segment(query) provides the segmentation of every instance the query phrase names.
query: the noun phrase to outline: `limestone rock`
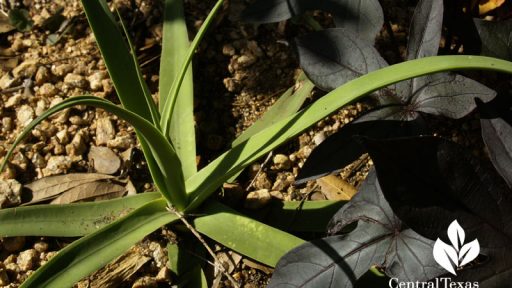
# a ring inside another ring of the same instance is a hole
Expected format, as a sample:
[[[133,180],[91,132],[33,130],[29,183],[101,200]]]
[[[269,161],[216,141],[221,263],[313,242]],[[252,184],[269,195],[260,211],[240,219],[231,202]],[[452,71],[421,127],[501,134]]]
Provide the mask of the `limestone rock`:
[[[244,205],[245,208],[250,209],[258,209],[265,206],[271,199],[271,194],[270,194],[268,189],[262,189],[260,190],[254,191],[249,193],[246,198]]]
[[[102,118],[101,118],[97,121],[96,134],[96,145],[103,145],[107,144],[109,140],[113,139],[115,134],[115,129],[110,119],[106,117]]]
[[[30,123],[34,118],[34,111],[31,106],[26,105],[22,105],[18,110],[16,116],[17,114],[17,119],[19,123],[22,127],[24,127]]]
[[[92,161],[96,172],[106,174],[113,174],[117,172],[121,166],[121,161],[119,157],[109,148],[105,147],[101,147],[91,146],[88,156],[89,161]]]
[[[10,207],[13,206],[21,204],[21,195],[22,185],[14,179],[7,180],[0,180],[0,208]]]

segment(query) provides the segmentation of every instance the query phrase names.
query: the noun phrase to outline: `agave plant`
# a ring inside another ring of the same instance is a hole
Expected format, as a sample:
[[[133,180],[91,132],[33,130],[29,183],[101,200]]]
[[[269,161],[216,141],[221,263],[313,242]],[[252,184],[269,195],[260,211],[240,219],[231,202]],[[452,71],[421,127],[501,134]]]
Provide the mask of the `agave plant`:
[[[66,247],[36,271],[23,283],[22,287],[68,287],[120,255],[145,236],[164,225],[178,222],[183,215],[188,217],[198,232],[246,256],[273,267],[285,253],[303,243],[302,239],[244,216],[210,197],[224,182],[240,173],[245,167],[346,104],[378,89],[403,80],[427,74],[457,69],[485,69],[512,73],[512,63],[494,58],[475,56],[444,56],[424,58],[386,67],[358,78],[334,90],[298,112],[302,102],[296,98],[306,98],[313,85],[305,85],[297,91],[289,90],[280,98],[276,107],[297,107],[285,114],[272,107],[264,120],[243,134],[234,142],[234,146],[197,172],[193,112],[193,84],[190,64],[193,54],[217,11],[222,7],[222,0],[218,0],[194,39],[189,43],[184,17],[182,0],[166,0],[159,91],[160,97],[159,106],[155,104],[142,77],[132,45],[123,35],[123,25],[119,25],[105,0],[82,0],[83,6],[122,105],[118,106],[106,100],[92,96],[80,96],[72,97],[51,108],[25,128],[3,160],[2,169],[15,148],[32,129],[52,114],[75,105],[88,105],[101,108],[118,116],[134,126],[154,182],[158,192],[141,194],[120,199],[90,203],[59,205],[40,205],[0,210],[0,236],[84,236]],[[122,215],[114,219],[108,216]]]

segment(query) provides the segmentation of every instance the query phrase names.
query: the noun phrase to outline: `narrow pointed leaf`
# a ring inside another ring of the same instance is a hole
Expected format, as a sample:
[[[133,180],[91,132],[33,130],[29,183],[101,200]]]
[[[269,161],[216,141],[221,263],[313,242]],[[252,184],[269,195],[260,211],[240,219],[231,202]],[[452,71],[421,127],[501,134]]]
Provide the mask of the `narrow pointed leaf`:
[[[412,23],[410,28],[407,52],[407,58],[408,60],[437,55],[440,42],[443,19],[443,0],[421,0],[417,5],[414,12]]]
[[[292,231],[313,232],[324,233],[328,223],[334,213],[340,209],[347,201],[343,201],[320,200],[318,201],[277,201],[270,204],[270,210],[264,218],[265,222],[273,227],[287,231]]]
[[[58,205],[39,205],[24,207],[20,207],[0,210],[0,236],[4,237],[19,236],[43,236],[70,237],[83,236],[93,232],[123,216],[133,210],[151,201],[161,197],[160,193],[145,193],[113,200],[85,203]]]
[[[191,203],[187,209],[191,210],[197,207],[223,183],[257,159],[300,133],[313,124],[334,112],[339,108],[369,93],[397,82],[427,74],[457,69],[477,69],[501,71],[512,74],[512,62],[480,56],[437,56],[423,58],[393,65],[370,73],[349,82],[324,96],[309,106],[295,114],[263,130],[220,156],[186,181],[186,187]]]
[[[36,271],[23,283],[21,287],[71,287],[79,280],[105,265],[120,255],[145,236],[157,229],[161,226],[177,220],[177,217],[170,213],[166,209],[167,204],[164,199],[160,199],[149,202],[133,211],[124,217],[104,227],[99,230],[76,241],[67,246]]]
[[[218,0],[207,16],[193,40],[186,55],[183,60],[179,71],[173,80],[168,96],[164,98],[165,102],[160,104],[163,105],[162,111],[161,126],[164,135],[168,135],[171,127],[171,119],[172,119],[180,90],[193,56],[199,44],[217,13],[222,7],[224,0]]]
[[[139,65],[135,48],[131,40],[127,29],[121,17],[120,13],[116,10],[118,18],[120,19],[120,24],[128,45],[130,54],[132,58],[133,64],[138,81],[140,87],[143,93],[144,98],[145,98],[150,111],[152,122],[156,127],[160,120],[160,115],[155,104],[146,82],[142,73],[140,65]]]
[[[162,52],[161,54],[159,78],[160,112],[163,112],[164,106],[170,93],[173,82],[179,75],[179,70],[180,66],[187,55],[188,50],[190,46],[183,6],[185,1],[179,0],[166,0],[165,5],[163,29]],[[165,135],[171,140],[182,163],[182,167],[185,179],[197,172],[196,161],[196,154],[195,131],[193,110],[194,106],[193,101],[194,96],[192,66],[190,65],[187,70],[177,97],[173,115],[172,114],[170,126],[169,135]]]
[[[304,241],[292,235],[242,215],[228,207],[218,202],[209,201],[204,208],[204,212],[209,216],[196,218],[194,221],[195,227],[198,231],[229,248],[244,255],[269,266],[275,266],[280,257],[290,250],[305,242]]]
[[[233,141],[232,146],[236,146],[262,130],[295,113],[300,109],[304,102],[310,95],[315,85],[302,74],[297,81],[294,88],[292,87],[280,96],[278,100],[253,124],[238,137]]]
[[[89,1],[91,0],[82,0],[82,4],[84,8],[87,18],[92,29],[106,65],[117,92],[119,98],[124,107],[149,121],[152,121],[151,111],[149,104],[152,99],[146,99],[143,87],[140,84],[137,69],[137,63],[134,62],[129,47],[125,41],[112,13],[111,13],[105,0]]]

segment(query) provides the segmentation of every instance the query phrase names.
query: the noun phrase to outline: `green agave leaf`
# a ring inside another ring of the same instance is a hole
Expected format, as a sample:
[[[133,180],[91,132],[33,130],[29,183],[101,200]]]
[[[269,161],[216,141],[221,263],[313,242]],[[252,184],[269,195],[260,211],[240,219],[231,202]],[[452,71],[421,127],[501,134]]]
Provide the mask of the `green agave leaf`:
[[[305,75],[303,72],[295,84],[299,86],[296,90],[293,86],[283,93],[279,98],[263,115],[263,116],[247,129],[238,137],[233,141],[232,146],[236,146],[266,128],[291,115],[292,115],[298,111],[315,86]]]
[[[294,87],[291,87],[285,91],[273,105],[254,123],[232,142],[232,146],[235,146],[246,140],[260,131],[297,112],[303,104],[305,100],[309,97],[315,85],[306,77],[304,73],[301,73],[296,82]],[[226,181],[229,183],[234,182],[238,177],[242,171],[240,171]]]
[[[292,235],[264,224],[240,214],[234,210],[216,201],[208,201],[204,207],[204,211],[208,216],[196,218],[194,221],[194,227],[201,233],[207,236],[231,249],[260,262],[273,267],[283,255],[292,249],[304,243],[303,240]]]
[[[131,54],[129,49],[118,26],[113,14],[111,13],[105,0],[82,0],[82,4],[84,8],[87,18],[92,29],[109,73],[117,92],[119,98],[124,107],[149,121],[153,119],[152,114],[158,111],[151,97],[148,98],[144,91],[144,87],[145,83],[140,82],[137,70],[138,65]]]
[[[349,82],[325,95],[314,103],[297,113],[282,120],[251,137],[223,154],[186,181],[186,187],[190,200],[190,204],[186,210],[192,210],[200,204],[224,182],[254,161],[300,133],[315,123],[334,112],[343,106],[369,93],[397,82],[423,75],[452,70],[466,70],[471,69],[492,70],[512,74],[512,62],[489,57],[475,56],[459,56],[441,56],[427,57],[396,64],[367,74]]]
[[[123,33],[126,38],[128,45],[130,54],[132,58],[134,65],[135,73],[136,71],[138,81],[143,93],[151,113],[152,120],[154,125],[157,126],[159,125],[160,115],[157,109],[150,92],[146,82],[145,82],[137,57],[135,48],[131,40],[127,29],[118,10],[116,10],[117,15],[120,20],[119,20]]]
[[[201,265],[208,256],[206,256],[206,250],[202,244],[196,239],[185,238],[178,244],[171,244],[167,245],[168,254],[170,269],[176,276],[177,284],[178,287],[209,287],[207,286],[203,286],[202,279],[204,276]],[[191,235],[186,235],[190,237],[196,237]]]
[[[271,203],[268,213],[265,217],[267,223],[273,227],[284,230],[289,231],[318,232],[325,232],[328,224],[333,215],[347,202],[345,201],[338,201],[323,200],[319,201],[288,201]]]
[[[120,255],[145,236],[162,226],[177,220],[178,218],[166,210],[167,202],[163,199],[159,199],[150,202],[136,209],[126,216],[104,227],[99,230],[76,241],[67,246],[31,275],[20,287],[71,287],[79,280],[100,268]]]
[[[210,25],[215,15],[219,11],[223,4],[223,0],[218,0],[208,15],[192,42],[185,58],[178,73],[174,79],[172,86],[167,97],[165,97],[165,102],[163,103],[161,123],[162,130],[164,131],[164,135],[168,135],[170,128],[170,120],[174,112],[175,107],[179,92],[187,71],[188,67],[192,61],[192,57],[200,42],[204,36],[206,31]]]
[[[148,145],[158,168],[150,166],[152,175],[155,182],[164,197],[179,210],[184,208],[186,204],[186,196],[184,190],[184,181],[181,169],[181,164],[173,148],[160,131],[149,122],[138,115],[130,111],[117,106],[106,100],[92,96],[75,96],[64,101],[52,107],[40,116],[34,120],[25,128],[12,145],[0,167],[0,171],[2,171],[8,159],[13,152],[15,148],[36,125],[53,114],[66,108],[77,105],[88,105],[104,109],[124,119],[135,127],[143,136],[146,141],[140,142]]]
[[[0,210],[0,235],[3,237],[22,236],[43,236],[70,237],[83,236],[91,233],[110,223],[131,211],[153,200],[160,198],[162,194],[156,193],[145,193],[113,200],[86,203],[82,203],[59,205],[39,205],[13,208]]]
[[[180,65],[186,57],[190,46],[184,14],[183,4],[183,0],[166,0],[163,27],[163,39],[160,66],[159,94],[160,96],[160,112],[163,112],[165,102],[169,96],[174,79],[178,78]],[[196,157],[195,128],[193,110],[194,107],[193,102],[194,91],[193,87],[192,66],[189,66],[185,73],[182,85],[177,96],[174,112],[171,117],[168,137],[170,138],[182,163],[183,174],[186,179],[197,172]]]

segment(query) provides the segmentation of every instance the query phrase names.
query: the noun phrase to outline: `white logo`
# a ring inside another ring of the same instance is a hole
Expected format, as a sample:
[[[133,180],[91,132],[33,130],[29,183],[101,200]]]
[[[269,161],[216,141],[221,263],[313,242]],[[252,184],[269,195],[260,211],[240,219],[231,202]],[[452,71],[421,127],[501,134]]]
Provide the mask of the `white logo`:
[[[453,275],[457,275],[455,270],[462,267],[476,258],[480,252],[480,246],[478,240],[476,239],[471,242],[464,245],[465,233],[463,229],[455,219],[448,227],[448,236],[452,245],[448,245],[438,238],[433,249],[433,255],[436,262]]]

